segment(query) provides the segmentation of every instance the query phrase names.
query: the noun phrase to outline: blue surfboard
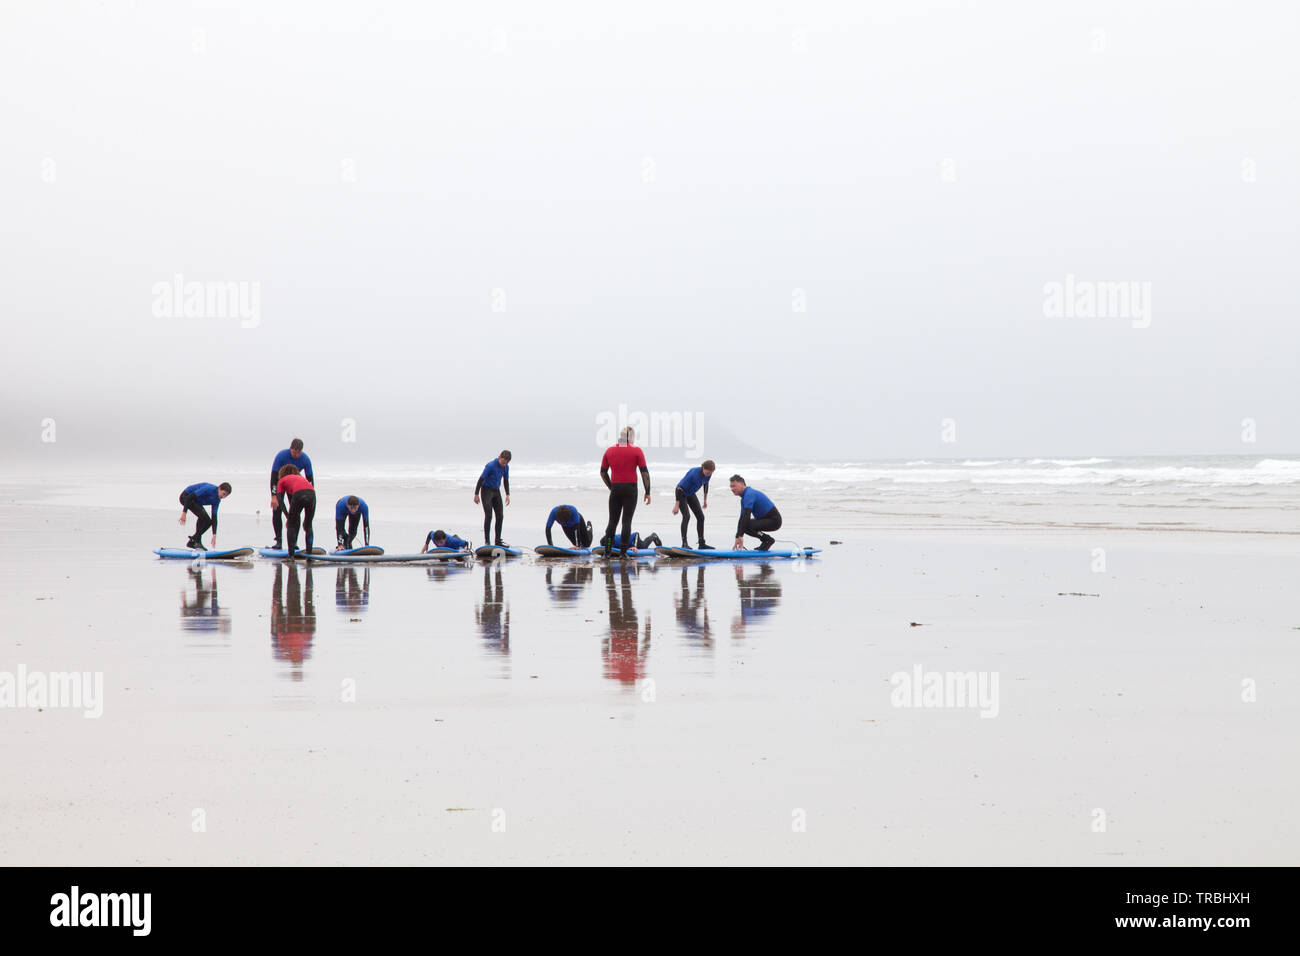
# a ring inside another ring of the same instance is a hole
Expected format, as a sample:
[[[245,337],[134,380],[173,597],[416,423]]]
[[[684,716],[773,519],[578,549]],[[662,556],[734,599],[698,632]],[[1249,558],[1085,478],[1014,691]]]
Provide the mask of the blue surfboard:
[[[484,560],[492,560],[505,557],[514,557],[522,555],[522,549],[514,547],[505,547],[493,545],[483,545],[474,551],[475,557]]]
[[[745,559],[761,560],[806,558],[816,554],[821,553],[821,549],[814,548],[790,549],[781,549],[775,548],[765,551],[753,549],[738,550],[700,549],[673,547],[659,548],[660,554],[665,557],[676,558],[732,560]]]
[[[268,558],[278,558],[282,559],[288,557],[288,553],[287,549],[258,548],[257,551],[258,555]],[[295,558],[300,559],[305,559],[308,553],[303,549],[299,549],[295,554]],[[318,547],[314,547],[311,553],[317,555],[326,553],[324,548]]]
[[[368,554],[338,553],[314,554],[310,556],[309,561],[314,564],[377,564],[386,563],[425,564],[461,560],[468,560],[471,556],[469,552],[447,549],[435,550],[423,553],[397,554]]]
[[[601,560],[618,561],[616,560],[642,561],[654,559],[662,548],[650,547],[651,548],[630,549],[625,556],[616,548],[612,550],[607,559],[604,547],[595,547],[591,552],[594,557]]]
[[[164,548],[154,549],[155,554],[164,559],[207,560],[226,560],[250,557],[254,554],[254,549],[249,547],[216,551],[203,551],[195,549]]]
[[[590,548],[577,548],[563,547],[548,545],[539,545],[533,549],[539,556],[548,557],[569,557],[590,556],[592,552]]]

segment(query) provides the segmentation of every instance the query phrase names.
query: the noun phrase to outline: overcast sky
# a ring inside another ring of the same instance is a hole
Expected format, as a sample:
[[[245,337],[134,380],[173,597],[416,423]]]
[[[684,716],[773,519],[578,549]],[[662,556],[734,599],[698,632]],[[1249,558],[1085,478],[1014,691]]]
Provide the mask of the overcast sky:
[[[12,461],[48,453],[48,418],[62,456],[184,456],[194,446],[257,457],[300,433],[315,447],[340,440],[343,419],[356,420],[355,453],[410,460],[481,459],[505,445],[560,459],[594,447],[598,416],[619,410],[690,414],[710,433],[789,459],[1298,452],[1300,64],[1297,7],[1282,3],[844,3],[468,4],[303,2],[187,5],[143,2],[5,4],[0,16],[0,300],[6,343],[0,354],[0,441]],[[159,290],[181,282],[238,283],[252,310],[188,316]],[[1121,315],[1089,315],[1084,282],[1136,283]],[[1053,282],[1086,314],[1049,314]],[[1242,442],[1243,419],[1254,420],[1257,443]]]

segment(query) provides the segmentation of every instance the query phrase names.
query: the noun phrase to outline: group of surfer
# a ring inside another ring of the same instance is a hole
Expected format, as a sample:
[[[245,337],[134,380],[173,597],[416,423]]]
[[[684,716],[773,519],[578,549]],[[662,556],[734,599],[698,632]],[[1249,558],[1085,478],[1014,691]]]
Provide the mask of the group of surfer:
[[[651,502],[650,475],[644,452],[634,444],[634,430],[623,428],[618,443],[606,450],[600,464],[600,475],[609,492],[607,525],[598,545],[609,555],[616,551],[625,557],[630,549],[662,545],[658,534],[635,535],[630,527],[638,504],[637,475],[641,478],[646,506]],[[301,528],[308,553],[314,548],[313,520],[316,508],[315,475],[301,439],[295,437],[289,447],[276,454],[270,472],[271,507],[274,542],[270,547],[294,556]],[[781,514],[768,496],[751,486],[738,473],[729,479],[731,492],[742,500],[733,549],[743,550],[746,535],[758,539],[757,551],[769,550],[775,539],[769,534],[782,526]],[[486,464],[474,488],[474,503],[483,506],[485,542],[508,548],[502,536],[505,506],[510,504],[509,471],[511,451],[505,450]],[[691,516],[695,517],[698,550],[715,550],[705,540],[704,528],[710,481],[717,467],[713,459],[689,469],[675,487],[672,514],[681,516],[681,548],[687,548]],[[180,496],[182,526],[191,512],[197,517],[196,529],[186,546],[203,551],[202,537],[210,528],[215,549],[218,506],[233,490],[227,481],[217,485],[201,482],[185,487]],[[368,504],[354,493],[339,498],[335,508],[336,549],[352,550],[360,527],[366,547],[371,539]],[[576,507],[566,504],[552,508],[545,527],[546,543],[553,546],[552,528],[556,523],[574,548],[587,549],[593,546],[593,526]],[[421,554],[433,548],[469,549],[470,541],[438,529],[427,534]],[[288,547],[282,547],[286,522]],[[210,518],[204,506],[212,507]]]

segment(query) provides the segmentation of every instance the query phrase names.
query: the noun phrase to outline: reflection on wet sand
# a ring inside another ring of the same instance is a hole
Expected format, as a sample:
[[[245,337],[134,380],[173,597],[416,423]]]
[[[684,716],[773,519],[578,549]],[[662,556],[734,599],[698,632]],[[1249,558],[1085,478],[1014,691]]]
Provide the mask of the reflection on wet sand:
[[[438,561],[429,565],[427,569],[428,580],[442,582],[455,575],[471,571],[473,566],[463,561]]]
[[[760,622],[774,612],[779,605],[782,593],[782,585],[771,564],[758,565],[756,573],[747,573],[753,569],[753,565],[737,564],[734,568],[740,599],[740,613],[732,620],[731,635],[733,639],[745,638],[747,628]]]
[[[580,597],[582,591],[594,578],[594,569],[589,565],[570,565],[564,569],[562,576],[556,581],[557,568],[549,565],[545,568],[545,580],[548,596],[554,601],[563,603],[574,602]]]
[[[367,566],[363,571],[363,576],[359,585],[358,580],[357,569],[353,567],[339,567],[336,573],[336,606],[343,613],[359,613],[368,607],[371,578],[371,569]]]
[[[645,676],[645,664],[650,648],[651,622],[647,615],[644,642],[639,639],[639,625],[632,595],[631,574],[627,565],[620,562],[620,567],[605,566],[604,573],[607,592],[610,635],[602,643],[605,676],[630,687]]]
[[[711,651],[714,646],[704,589],[706,567],[702,563],[693,568],[681,567],[680,590],[673,595],[676,620],[680,630],[687,643]],[[691,576],[694,575],[694,592],[691,587]]]
[[[309,655],[316,628],[312,571],[310,564],[301,572],[305,577],[300,584],[300,571],[296,562],[278,562],[275,567],[271,609],[271,630],[274,658],[292,664],[291,679],[302,680],[302,664]],[[287,583],[283,583],[287,574]]]
[[[485,564],[483,568],[483,599],[476,607],[476,617],[485,649],[504,658],[499,677],[509,677],[510,631],[509,606],[505,603],[501,566],[494,568]]]
[[[215,566],[209,564],[207,568],[209,575],[205,585],[203,567],[189,567],[188,572],[195,590],[193,602],[190,598],[188,589],[182,590],[180,611],[182,628],[188,631],[228,633],[231,629],[231,621],[228,613],[220,609]]]

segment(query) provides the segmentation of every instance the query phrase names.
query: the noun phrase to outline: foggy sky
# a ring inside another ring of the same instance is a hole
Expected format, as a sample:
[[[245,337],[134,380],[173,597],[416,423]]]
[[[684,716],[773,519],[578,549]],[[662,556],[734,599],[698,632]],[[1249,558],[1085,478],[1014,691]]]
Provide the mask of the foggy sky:
[[[719,441],[788,459],[1290,452],[1300,450],[1294,363],[1300,347],[1297,9],[1280,3],[898,4],[499,4],[480,12],[419,3],[104,4],[6,5],[0,17],[0,307],[6,340],[0,361],[0,436],[7,461],[50,457],[41,422],[57,422],[57,455],[70,459],[273,453],[298,433],[318,448],[357,421],[356,455],[477,461],[507,446],[558,459],[593,448],[596,416],[619,409],[694,414]],[[1081,281],[1150,283],[1149,326],[1127,317],[1046,317],[1045,283]],[[259,318],[157,316],[156,285],[184,280],[257,283]],[[1256,423],[1257,444],[1242,442],[1243,419]]]

